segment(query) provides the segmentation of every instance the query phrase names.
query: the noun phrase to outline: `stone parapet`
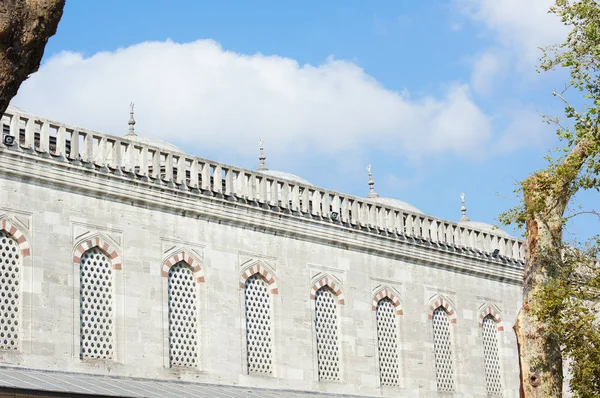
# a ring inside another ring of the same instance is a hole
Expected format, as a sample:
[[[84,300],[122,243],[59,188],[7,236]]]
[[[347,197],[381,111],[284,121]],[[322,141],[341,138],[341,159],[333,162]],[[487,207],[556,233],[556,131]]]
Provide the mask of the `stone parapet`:
[[[18,162],[23,165],[22,172],[30,178],[43,179],[66,185],[76,185],[81,190],[94,190],[93,176],[100,180],[113,179],[119,189],[112,189],[112,195],[180,209],[210,213],[210,206],[218,204],[219,210],[211,214],[233,221],[238,220],[267,228],[282,229],[288,233],[301,232],[304,224],[310,225],[311,235],[318,227],[325,240],[331,240],[333,230],[338,243],[348,242],[369,249],[397,251],[397,243],[402,243],[404,252],[409,255],[412,247],[438,251],[436,262],[448,254],[479,260],[490,265],[490,270],[481,269],[481,261],[472,272],[521,283],[521,270],[524,262],[525,246],[521,240],[468,227],[449,221],[386,206],[366,199],[273,177],[262,173],[130,141],[125,137],[117,137],[45,119],[33,115],[7,110],[0,122],[0,131],[14,137],[15,145],[7,146],[0,140],[0,160],[4,163],[19,159],[14,167],[5,168],[6,173],[19,173]],[[47,164],[46,175],[28,176],[25,165],[29,160]],[[208,204],[200,211],[195,204],[200,198]],[[499,272],[494,271],[498,266],[508,268]]]

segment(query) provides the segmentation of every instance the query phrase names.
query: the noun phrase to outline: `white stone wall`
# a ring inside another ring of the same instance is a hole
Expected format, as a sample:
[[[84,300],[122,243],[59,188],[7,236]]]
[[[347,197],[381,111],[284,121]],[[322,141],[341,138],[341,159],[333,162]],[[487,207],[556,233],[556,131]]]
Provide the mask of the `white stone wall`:
[[[358,232],[340,231],[299,219],[306,231],[303,236],[272,231],[266,224],[278,222],[276,218],[241,207],[234,210],[211,200],[194,202],[195,213],[184,211],[190,203],[160,209],[131,197],[145,194],[143,188],[79,171],[58,170],[52,180],[36,179],[48,170],[30,162],[30,178],[6,170],[0,172],[0,215],[21,228],[31,246],[31,254],[23,259],[23,298],[21,351],[0,351],[1,363],[36,368],[154,378],[380,396],[449,396],[436,392],[431,311],[433,301],[445,300],[456,322],[451,324],[456,391],[455,397],[486,396],[480,314],[492,305],[504,331],[498,331],[504,396],[518,396],[518,368],[515,337],[511,330],[521,298],[519,283],[501,281],[484,276],[489,263],[462,255],[441,254],[434,248],[405,246],[411,256],[401,256],[404,246],[375,236],[363,236]],[[81,360],[79,356],[79,270],[74,258],[78,244],[101,237],[118,253],[121,269],[115,269],[115,360]],[[197,284],[199,328],[198,333],[198,368],[169,368],[168,295],[164,261],[182,250],[193,259]],[[273,375],[247,374],[243,281],[247,266],[261,264],[275,283],[271,291],[273,358]],[[338,306],[340,369],[340,381],[318,381],[312,286],[326,276],[342,294],[343,303]],[[376,317],[372,307],[374,295],[385,287],[398,299],[402,315],[397,316],[399,337],[400,387],[379,387]],[[481,269],[481,273],[453,271],[442,265],[450,261],[462,266]],[[217,212],[236,214],[240,222],[223,221]],[[156,194],[178,205],[176,194],[164,191]],[[113,197],[108,193],[130,190],[133,196]],[[395,247],[388,255],[369,248]],[[334,237],[338,234],[356,245],[351,246]],[[79,192],[70,185],[79,182]]]

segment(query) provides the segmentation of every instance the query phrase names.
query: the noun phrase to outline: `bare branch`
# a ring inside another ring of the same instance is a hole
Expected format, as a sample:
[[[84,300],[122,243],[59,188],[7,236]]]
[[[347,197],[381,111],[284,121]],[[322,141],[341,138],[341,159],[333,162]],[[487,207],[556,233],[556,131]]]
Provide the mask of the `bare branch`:
[[[596,215],[600,221],[600,212],[593,210],[588,210],[586,211],[580,211],[564,217],[567,220],[575,217],[579,215],[586,214]]]
[[[558,93],[557,90],[553,91],[552,95],[559,98],[564,102],[566,106],[574,110],[573,111],[573,112],[579,121],[583,124],[592,129],[592,125],[582,117],[580,113],[578,113],[572,105],[565,99],[563,95],[564,91],[566,91],[566,87],[565,89],[562,93]]]

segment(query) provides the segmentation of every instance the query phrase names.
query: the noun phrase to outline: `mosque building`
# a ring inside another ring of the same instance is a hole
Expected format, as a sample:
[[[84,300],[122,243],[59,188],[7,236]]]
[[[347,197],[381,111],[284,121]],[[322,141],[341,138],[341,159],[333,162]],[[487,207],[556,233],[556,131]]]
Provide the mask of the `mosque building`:
[[[525,245],[522,241],[488,224],[469,220],[463,194],[462,215],[458,222],[431,217],[409,203],[377,195],[370,165],[367,197],[357,197],[317,186],[296,175],[268,169],[262,141],[257,171],[195,157],[168,143],[136,133],[133,104],[126,136],[114,136],[50,120],[10,106],[0,120],[0,396],[235,397],[357,397],[519,397],[519,378],[516,340],[512,329],[520,304]]]

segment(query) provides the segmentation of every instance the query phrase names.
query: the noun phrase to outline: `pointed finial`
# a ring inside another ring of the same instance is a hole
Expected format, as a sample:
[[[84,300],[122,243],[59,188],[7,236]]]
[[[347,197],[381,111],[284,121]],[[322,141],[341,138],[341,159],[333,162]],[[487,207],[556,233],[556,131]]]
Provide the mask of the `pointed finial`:
[[[465,203],[465,199],[466,195],[463,193],[462,192],[460,196],[461,198],[461,203],[462,203],[461,207],[461,211],[462,215],[459,221],[462,222],[470,221],[469,217],[468,217],[466,212],[467,210]]]
[[[130,117],[128,122],[129,126],[129,131],[127,135],[131,136],[135,136],[134,126],[136,122],[135,123],[134,114],[134,104],[132,101],[130,104]]]
[[[369,193],[367,197],[370,198],[376,198],[380,196],[375,192],[374,187],[374,182],[372,176],[372,166],[368,164],[367,171],[368,169],[369,179],[368,183],[369,187]]]
[[[259,143],[259,156],[260,164],[258,170],[268,170],[265,164],[266,158],[264,151],[264,140],[261,138],[258,143]]]

